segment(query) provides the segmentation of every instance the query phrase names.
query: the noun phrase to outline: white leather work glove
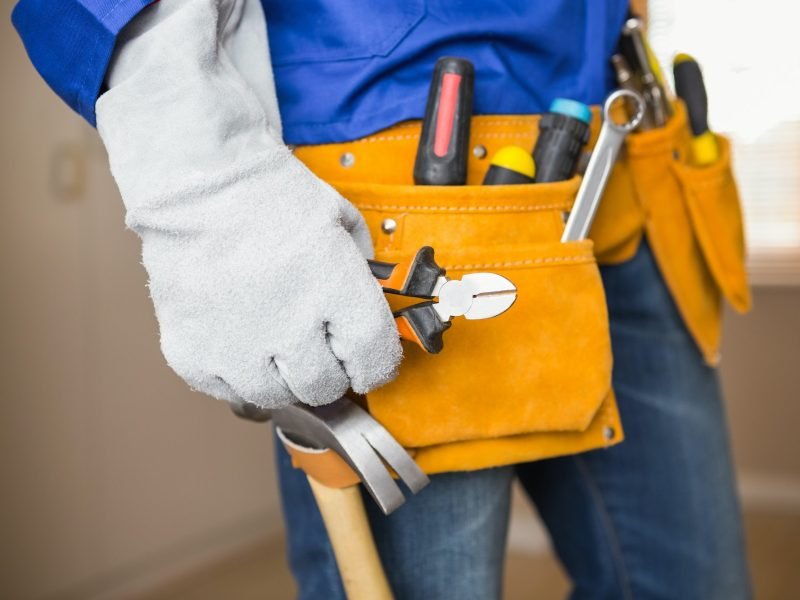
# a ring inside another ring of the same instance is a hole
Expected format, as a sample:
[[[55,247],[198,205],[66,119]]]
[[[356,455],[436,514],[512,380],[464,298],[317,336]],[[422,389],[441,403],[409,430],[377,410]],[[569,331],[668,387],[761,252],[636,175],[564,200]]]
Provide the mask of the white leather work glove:
[[[148,8],[122,33],[107,81],[109,88],[97,101],[97,124],[127,210],[126,224],[141,237],[143,260],[161,332],[161,346],[168,363],[191,387],[221,399],[275,409],[297,401],[313,405],[334,401],[350,387],[361,394],[392,379],[402,352],[391,311],[365,260],[373,253],[367,228],[355,208],[296,159],[282,142],[262,10],[258,0],[168,0]]]

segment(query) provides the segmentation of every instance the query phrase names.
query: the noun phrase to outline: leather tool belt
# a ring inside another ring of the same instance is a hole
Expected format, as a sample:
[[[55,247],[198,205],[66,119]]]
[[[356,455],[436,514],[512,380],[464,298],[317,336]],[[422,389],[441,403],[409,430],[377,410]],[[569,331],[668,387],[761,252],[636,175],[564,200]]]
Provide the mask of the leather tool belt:
[[[687,327],[708,364],[716,365],[720,340],[722,295],[740,312],[750,308],[750,296],[744,264],[744,240],[739,197],[731,171],[729,142],[720,136],[721,155],[717,163],[699,169],[688,164],[690,135],[684,106],[677,101],[673,118],[662,128],[630,135],[612,176],[591,232],[591,240],[560,243],[564,212],[569,211],[580,182],[579,176],[564,182],[507,186],[480,186],[491,156],[501,147],[512,144],[532,149],[538,132],[538,116],[473,116],[468,186],[413,186],[412,173],[421,122],[407,122],[355,142],[298,147],[295,155],[360,209],[371,229],[377,259],[394,263],[424,246],[434,246],[438,262],[453,276],[488,270],[509,278],[518,288],[518,302],[501,316],[448,330],[446,351],[434,356],[408,344],[398,379],[365,398],[367,410],[391,432],[427,473],[477,469],[565,455],[616,444],[624,439],[611,382],[612,358],[607,310],[598,264],[618,264],[632,258],[645,234]],[[329,486],[342,487],[358,480],[331,451],[307,451],[288,443],[295,465]],[[599,110],[595,110],[591,147],[600,131]]]

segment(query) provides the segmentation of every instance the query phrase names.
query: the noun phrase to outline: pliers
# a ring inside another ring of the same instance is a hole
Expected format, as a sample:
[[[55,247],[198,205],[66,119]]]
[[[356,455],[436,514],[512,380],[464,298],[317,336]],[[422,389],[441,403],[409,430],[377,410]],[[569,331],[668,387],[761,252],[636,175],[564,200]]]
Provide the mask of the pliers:
[[[435,261],[433,248],[424,245],[411,260],[398,263],[391,263],[369,260],[369,265],[372,273],[378,280],[386,293],[427,300],[398,310],[394,314],[400,337],[415,343],[429,353],[439,353],[443,347],[442,335],[451,325],[451,317],[462,316],[469,320],[492,318],[505,312],[516,300],[516,286],[505,277],[492,273],[472,273],[464,275],[460,280],[446,278],[446,272]]]

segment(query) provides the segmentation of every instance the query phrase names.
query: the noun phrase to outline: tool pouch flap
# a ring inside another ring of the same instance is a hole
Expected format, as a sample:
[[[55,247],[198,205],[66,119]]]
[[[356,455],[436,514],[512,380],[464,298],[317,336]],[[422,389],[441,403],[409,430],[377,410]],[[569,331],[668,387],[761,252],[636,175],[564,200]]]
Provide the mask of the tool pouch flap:
[[[690,164],[690,135],[683,104],[677,101],[675,115],[665,127],[631,135],[626,143],[630,175],[645,216],[645,229],[662,273],[688,328],[709,364],[717,364],[721,334],[722,294],[737,310],[744,311],[750,307],[750,295],[744,260],[745,249],[740,201],[731,169],[729,142],[719,135],[720,156],[716,162],[700,168]]]
[[[724,296],[737,311],[746,312],[752,304],[745,265],[745,241],[743,221],[738,191],[731,167],[730,141],[719,134],[717,140],[721,157],[712,165],[700,168],[691,166],[681,161],[675,161],[672,166],[683,189],[683,194],[696,237],[710,271]]]
[[[390,429],[402,444],[412,447],[541,431],[580,431],[587,427],[610,388],[611,357],[604,296],[590,242],[564,244],[552,243],[495,251],[491,247],[460,250],[442,249],[438,256],[451,278],[478,271],[490,271],[505,276],[518,286],[518,302],[502,316],[482,321],[456,321],[446,336],[446,352],[432,357],[411,343],[405,347],[405,357],[398,380],[368,396],[370,412]]]

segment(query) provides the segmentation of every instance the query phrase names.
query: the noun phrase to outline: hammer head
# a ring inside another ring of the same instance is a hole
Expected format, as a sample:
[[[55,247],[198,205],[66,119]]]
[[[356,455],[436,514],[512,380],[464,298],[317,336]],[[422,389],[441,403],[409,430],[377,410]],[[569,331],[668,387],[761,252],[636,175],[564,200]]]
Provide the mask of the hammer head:
[[[271,412],[272,420],[286,437],[297,444],[319,450],[328,448],[336,452],[356,473],[370,494],[385,514],[390,514],[406,500],[387,467],[391,467],[397,475],[414,494],[429,484],[429,479],[403,448],[384,427],[363,409],[347,397],[343,397],[332,403],[318,407],[295,405]],[[268,411],[232,406],[237,415],[255,420],[269,418]]]

